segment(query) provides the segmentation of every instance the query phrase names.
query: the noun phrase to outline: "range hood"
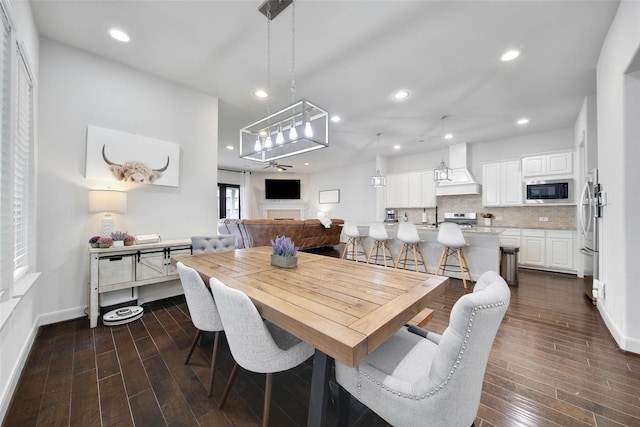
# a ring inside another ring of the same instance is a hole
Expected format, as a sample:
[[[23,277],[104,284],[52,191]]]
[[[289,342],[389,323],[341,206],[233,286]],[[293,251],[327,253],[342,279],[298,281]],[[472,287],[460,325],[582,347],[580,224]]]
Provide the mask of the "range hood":
[[[469,195],[480,194],[480,186],[473,177],[467,166],[467,143],[461,143],[449,146],[449,166],[452,170],[452,181],[442,181],[437,183],[435,189],[436,196],[461,195]]]

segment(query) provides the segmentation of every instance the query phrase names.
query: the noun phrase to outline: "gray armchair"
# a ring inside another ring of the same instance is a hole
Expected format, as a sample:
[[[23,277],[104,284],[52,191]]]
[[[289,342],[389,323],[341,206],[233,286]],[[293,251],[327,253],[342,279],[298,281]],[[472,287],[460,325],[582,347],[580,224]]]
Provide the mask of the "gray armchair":
[[[357,366],[352,368],[336,361],[336,379],[340,387],[340,420],[343,424],[348,416],[349,396],[345,390],[395,427],[412,426],[471,426],[474,422],[479,405],[484,374],[490,351],[496,334],[510,301],[510,291],[505,281],[496,272],[490,271],[483,274],[475,285],[473,293],[465,295],[456,302],[451,312],[449,325],[442,336],[425,330],[424,337],[402,328]]]

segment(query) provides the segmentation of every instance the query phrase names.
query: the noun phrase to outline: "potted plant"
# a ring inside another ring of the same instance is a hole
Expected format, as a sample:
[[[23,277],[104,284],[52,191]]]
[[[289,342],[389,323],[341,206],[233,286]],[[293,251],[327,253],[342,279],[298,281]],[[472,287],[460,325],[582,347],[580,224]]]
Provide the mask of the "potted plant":
[[[113,240],[111,237],[105,236],[107,237],[100,237],[97,241],[98,244],[100,248],[108,248],[113,244]]]
[[[282,236],[277,236],[275,240],[271,240],[271,244],[274,252],[271,255],[271,264],[277,266],[284,268],[295,268],[297,265],[297,257],[296,255],[299,247],[296,247],[290,237]]]
[[[484,225],[487,226],[491,226],[492,222],[492,218],[494,217],[492,213],[484,213],[483,215],[484,221]]]
[[[89,240],[88,242],[92,248],[98,248],[99,246],[98,241],[100,238],[100,236],[92,236]]]
[[[124,241],[127,236],[127,232],[117,231],[113,231],[110,235],[113,240],[113,246],[116,247],[120,247],[124,246]]]
[[[126,246],[130,246],[134,244],[135,242],[135,237],[131,235],[127,234],[127,235],[124,240],[124,245]]]

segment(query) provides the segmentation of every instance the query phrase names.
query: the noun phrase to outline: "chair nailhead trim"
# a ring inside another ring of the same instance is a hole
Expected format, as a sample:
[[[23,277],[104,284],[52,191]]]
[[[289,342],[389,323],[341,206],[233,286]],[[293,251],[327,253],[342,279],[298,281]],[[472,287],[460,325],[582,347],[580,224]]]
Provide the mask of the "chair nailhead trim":
[[[362,400],[362,382],[364,377],[374,383],[382,389],[400,397],[415,400],[421,400],[433,396],[447,385],[450,379],[452,378],[462,359],[467,342],[471,335],[473,320],[477,310],[500,307],[508,303],[508,301],[503,301],[498,303],[488,304],[475,307],[471,313],[471,317],[468,322],[467,332],[455,363],[449,374],[442,384],[438,385],[437,387],[426,394],[419,395],[408,395],[397,391],[383,384],[377,379],[369,375],[358,367],[358,379],[357,383],[358,393],[358,399]]]

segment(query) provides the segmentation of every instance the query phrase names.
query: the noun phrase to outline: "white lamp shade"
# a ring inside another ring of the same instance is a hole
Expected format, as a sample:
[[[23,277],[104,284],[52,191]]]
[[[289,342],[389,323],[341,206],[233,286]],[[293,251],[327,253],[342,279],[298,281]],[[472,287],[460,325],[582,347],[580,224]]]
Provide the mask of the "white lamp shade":
[[[127,193],[122,191],[100,190],[90,190],[88,195],[89,197],[89,212],[111,212],[122,213],[126,212],[127,206]]]

